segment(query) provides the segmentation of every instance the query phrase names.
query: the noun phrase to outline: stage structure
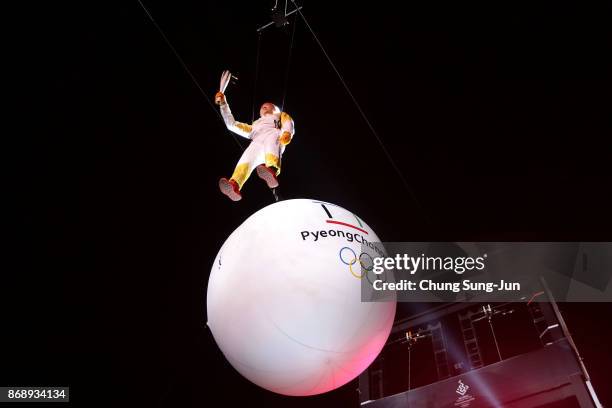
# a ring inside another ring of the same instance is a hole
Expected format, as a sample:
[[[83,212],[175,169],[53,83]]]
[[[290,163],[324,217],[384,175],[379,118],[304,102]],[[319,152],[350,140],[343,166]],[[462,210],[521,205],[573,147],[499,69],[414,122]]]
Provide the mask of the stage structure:
[[[363,408],[471,408],[491,407],[527,408],[601,407],[590,381],[589,376],[557,305],[542,281],[542,291],[522,297],[520,301],[500,304],[480,303],[457,303],[433,304],[426,310],[395,322],[390,337],[380,355],[359,378],[360,403]],[[404,304],[409,307],[418,305]]]

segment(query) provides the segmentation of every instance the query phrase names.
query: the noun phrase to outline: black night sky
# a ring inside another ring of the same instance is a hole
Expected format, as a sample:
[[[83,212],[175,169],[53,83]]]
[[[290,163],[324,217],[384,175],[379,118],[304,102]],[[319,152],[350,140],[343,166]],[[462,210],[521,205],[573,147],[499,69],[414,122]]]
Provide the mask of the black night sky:
[[[2,286],[9,296],[1,312],[5,354],[0,365],[1,385],[71,385],[72,406],[220,406],[319,407],[358,406],[354,382],[328,394],[301,399],[278,396],[250,384],[227,363],[204,324],[207,277],[215,256],[226,237],[252,213],[273,202],[271,193],[255,175],[246,183],[241,203],[231,202],[217,190],[217,178],[230,175],[241,150],[135,0],[114,4],[106,2],[33,6],[11,40],[20,57],[13,60],[24,77],[21,95],[14,101],[24,118],[17,130],[5,134],[10,235]],[[318,2],[307,0],[304,13],[407,180],[412,194],[402,183],[302,20],[289,19],[296,27],[285,105],[296,122],[296,135],[283,157],[280,192],[283,198],[315,198],[344,206],[365,220],[384,241],[612,241],[610,84],[610,5],[556,2]],[[255,79],[256,27],[268,22],[271,2],[144,2],[210,99],[216,92],[221,71],[228,68],[240,78],[226,93],[237,119],[250,122]],[[612,403],[608,381],[611,304],[561,305],[603,403]],[[282,99],[291,30],[270,28],[263,35],[255,104]]]

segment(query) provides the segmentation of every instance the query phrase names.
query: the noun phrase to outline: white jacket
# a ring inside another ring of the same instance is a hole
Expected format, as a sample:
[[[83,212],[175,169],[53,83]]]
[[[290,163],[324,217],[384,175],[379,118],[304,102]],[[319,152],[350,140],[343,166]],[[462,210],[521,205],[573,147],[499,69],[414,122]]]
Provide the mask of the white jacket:
[[[251,125],[236,121],[229,107],[229,104],[226,103],[220,106],[221,114],[227,128],[231,131],[243,137],[253,140],[257,140],[271,138],[278,138],[283,132],[287,131],[293,136],[295,131],[293,119],[288,114],[284,112],[266,115],[254,121]]]

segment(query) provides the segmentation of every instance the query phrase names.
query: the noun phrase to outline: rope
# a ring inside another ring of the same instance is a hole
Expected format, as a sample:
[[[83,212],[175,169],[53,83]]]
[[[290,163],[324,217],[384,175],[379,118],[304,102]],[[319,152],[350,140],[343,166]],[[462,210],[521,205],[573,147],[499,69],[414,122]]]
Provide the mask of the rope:
[[[297,16],[295,16],[293,20],[293,24],[289,47],[287,63],[285,71],[285,75],[280,109],[281,113],[285,111],[284,110],[290,75],[290,70],[294,40],[297,22]],[[277,202],[281,199],[276,190],[278,189],[272,189],[274,197]],[[288,0],[286,0],[285,5],[285,14],[286,16],[286,11]],[[281,159],[281,155],[279,150],[279,162]]]
[[[257,32],[258,37],[257,44],[255,70],[252,103],[252,114],[251,123],[255,122],[255,111],[257,91],[257,87],[259,72],[259,65],[260,55],[262,32]]]
[[[284,109],[289,80],[290,74],[290,69],[292,56],[292,52],[294,41],[295,34],[297,23],[297,16],[294,17],[292,32],[290,40],[287,63],[285,73],[282,97],[281,101],[282,101],[280,109],[281,112],[284,112]]]
[[[189,69],[187,65],[182,58],[178,52],[167,37],[161,28],[157,23],[149,11],[142,2],[141,0],[137,0],[140,5],[160,34],[166,43],[175,55],[179,62],[191,79],[200,92],[204,97],[213,110],[222,121],[224,121],[220,113],[204,91],[195,77]],[[228,131],[232,136],[238,146],[241,150],[245,150],[234,134]]]
[[[348,86],[334,63],[321,42],[307,20],[302,12],[298,7],[297,11],[307,27],[331,66],[359,112],[377,141],[389,162],[401,180],[404,186],[409,193],[411,197],[427,218],[426,214],[404,176],[403,175],[375,129],[369,120]],[[297,9],[296,0],[291,0]]]
[[[282,113],[284,110],[290,75],[290,70],[294,40],[297,22],[297,15],[293,20],[293,26],[289,44],[289,48],[285,72],[280,110]],[[253,123],[255,119],[255,112],[256,94],[259,71],[259,67],[262,32],[258,30],[258,36],[255,69],[255,83],[253,89],[252,119],[251,122]],[[281,198],[277,191],[279,188],[270,189],[276,202],[282,199]],[[288,0],[285,0],[285,16],[286,12]],[[280,151],[279,153],[279,160],[280,158]]]

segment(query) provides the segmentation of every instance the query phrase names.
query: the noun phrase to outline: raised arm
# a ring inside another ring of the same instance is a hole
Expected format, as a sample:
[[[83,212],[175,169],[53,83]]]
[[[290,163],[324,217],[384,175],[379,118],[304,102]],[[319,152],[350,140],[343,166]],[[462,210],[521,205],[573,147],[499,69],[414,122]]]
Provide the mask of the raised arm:
[[[218,92],[215,96],[215,103],[220,106],[220,111],[227,129],[243,137],[250,139],[252,134],[252,126],[248,124],[236,121],[232,113],[226,100],[225,96],[222,92]]]

